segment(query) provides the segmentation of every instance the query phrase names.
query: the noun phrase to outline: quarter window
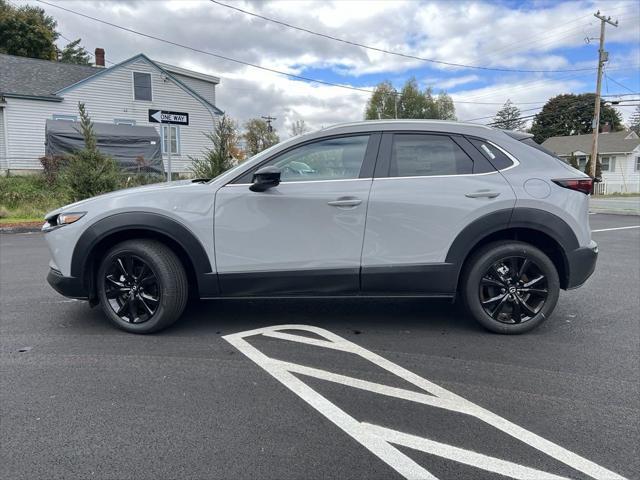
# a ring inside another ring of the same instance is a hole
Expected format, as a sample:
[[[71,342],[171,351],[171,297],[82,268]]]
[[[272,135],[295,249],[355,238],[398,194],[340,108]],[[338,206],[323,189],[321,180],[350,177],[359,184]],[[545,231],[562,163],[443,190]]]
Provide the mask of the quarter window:
[[[281,172],[281,182],[353,179],[358,178],[364,160],[369,138],[369,134],[360,136],[342,137],[324,140],[309,144],[303,145],[279,156],[260,167],[269,165],[279,168]],[[252,181],[243,177],[242,181]]]
[[[134,99],[142,101],[152,101],[151,73],[147,73],[133,72],[134,92]]]
[[[493,165],[498,171],[509,167],[513,165],[512,160],[503,152],[488,142],[479,139],[469,138],[469,140]]]
[[[473,173],[473,161],[450,137],[442,135],[408,134],[394,134],[393,141],[389,177],[398,177],[450,175],[468,174]]]

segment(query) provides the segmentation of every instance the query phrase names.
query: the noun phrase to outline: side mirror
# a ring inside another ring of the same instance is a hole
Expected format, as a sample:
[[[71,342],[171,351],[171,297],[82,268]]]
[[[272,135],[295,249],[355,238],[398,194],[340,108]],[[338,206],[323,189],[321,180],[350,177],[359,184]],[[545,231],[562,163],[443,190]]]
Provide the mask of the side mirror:
[[[263,192],[280,184],[281,171],[277,167],[267,166],[258,170],[254,173],[251,186],[249,187],[251,191],[258,192]]]

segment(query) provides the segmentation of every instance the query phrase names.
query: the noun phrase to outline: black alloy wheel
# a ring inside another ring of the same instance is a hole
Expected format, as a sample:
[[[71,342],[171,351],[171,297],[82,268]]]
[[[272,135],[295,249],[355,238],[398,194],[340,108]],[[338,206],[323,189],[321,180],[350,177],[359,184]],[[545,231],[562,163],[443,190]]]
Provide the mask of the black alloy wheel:
[[[549,293],[547,279],[538,265],[532,260],[523,256],[510,256],[499,260],[492,264],[481,279],[479,289],[480,301],[485,312],[496,321],[508,324],[517,324],[529,321],[539,313],[545,304]]]
[[[140,257],[130,254],[122,254],[113,258],[110,265],[106,270],[103,280],[106,297],[115,314],[124,321],[134,324],[143,323],[151,319],[158,309],[161,295],[161,290],[157,276],[149,265]]]

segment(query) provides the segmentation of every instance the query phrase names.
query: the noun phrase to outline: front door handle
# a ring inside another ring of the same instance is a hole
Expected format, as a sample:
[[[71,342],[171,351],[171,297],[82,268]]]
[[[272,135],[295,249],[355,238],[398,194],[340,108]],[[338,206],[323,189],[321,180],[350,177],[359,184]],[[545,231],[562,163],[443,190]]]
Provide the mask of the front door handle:
[[[477,190],[479,191],[472,192],[465,194],[466,197],[471,198],[495,198],[500,195],[500,192],[498,192],[487,190]]]
[[[361,204],[362,200],[357,198],[351,197],[341,197],[341,198],[328,202],[328,205],[331,206],[346,208],[355,207]]]

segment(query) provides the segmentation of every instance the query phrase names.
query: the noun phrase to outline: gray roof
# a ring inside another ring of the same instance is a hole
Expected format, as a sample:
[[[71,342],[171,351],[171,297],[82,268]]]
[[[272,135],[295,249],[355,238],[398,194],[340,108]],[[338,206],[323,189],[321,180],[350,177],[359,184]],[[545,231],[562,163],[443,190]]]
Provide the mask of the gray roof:
[[[579,151],[589,154],[591,151],[593,138],[593,134],[586,135],[558,136],[549,138],[542,143],[542,146],[552,151],[558,155],[563,155],[568,156],[575,152]],[[640,139],[634,132],[626,131],[621,132],[601,133],[598,138],[598,153],[628,153],[634,150],[640,143]]]
[[[41,97],[56,100],[62,98],[55,95],[56,91],[89,77],[104,69],[89,66],[75,65],[3,54],[0,54],[0,94],[11,96]]]

